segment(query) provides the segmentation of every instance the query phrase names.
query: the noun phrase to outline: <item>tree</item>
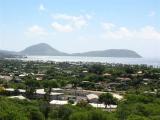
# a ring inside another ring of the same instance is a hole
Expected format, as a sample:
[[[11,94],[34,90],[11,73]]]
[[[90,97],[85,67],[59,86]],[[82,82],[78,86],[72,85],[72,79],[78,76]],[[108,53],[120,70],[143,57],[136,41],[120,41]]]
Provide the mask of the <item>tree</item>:
[[[82,100],[78,102],[76,106],[83,108],[89,108],[87,109],[91,108],[91,105],[87,103],[89,102]]]
[[[74,88],[75,92],[75,96],[77,96],[77,88],[80,84],[81,83],[79,79],[73,78],[75,79],[71,80],[72,87]]]
[[[37,108],[32,107],[28,108],[30,109],[29,112],[29,119],[32,120],[44,120],[44,116],[43,115]]]
[[[89,118],[87,112],[75,112],[77,113],[73,113],[69,118],[69,120],[89,120]]]
[[[149,118],[141,116],[135,115],[130,115],[127,120],[149,120]]]
[[[49,104],[50,100],[50,96],[52,89],[53,88],[57,88],[58,86],[58,85],[57,81],[53,80],[47,80],[43,82],[43,86],[45,90],[46,94],[44,96],[44,103],[42,105],[44,115],[47,120],[48,118],[48,117],[50,110],[50,102]]]
[[[100,102],[105,104],[107,108],[107,105],[116,104],[117,103],[117,99],[116,99],[111,95],[113,94],[108,93],[104,93],[99,96],[99,100]]]
[[[37,80],[31,79],[29,79],[25,81],[26,87],[26,96],[29,98],[33,98],[33,96],[35,92],[36,88],[40,87],[39,86],[39,82]]]
[[[103,65],[99,64],[95,64],[89,67],[89,72],[91,72],[97,74],[102,74],[104,72],[105,68]]]

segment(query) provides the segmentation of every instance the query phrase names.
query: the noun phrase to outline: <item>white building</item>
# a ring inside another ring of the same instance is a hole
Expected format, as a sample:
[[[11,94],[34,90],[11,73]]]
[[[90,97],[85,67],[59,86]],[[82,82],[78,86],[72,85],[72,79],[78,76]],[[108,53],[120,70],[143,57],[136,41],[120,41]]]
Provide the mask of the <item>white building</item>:
[[[89,103],[92,107],[97,108],[101,108],[106,109],[104,108],[111,109],[116,109],[117,107],[117,105],[109,105],[105,106],[104,104],[90,103]]]
[[[26,99],[24,96],[20,95],[18,96],[12,96],[8,98],[14,98],[22,100]]]
[[[97,96],[99,95],[93,94],[90,94],[86,95],[88,101],[92,103],[94,103],[98,102],[99,97]]]
[[[68,104],[68,101],[64,100],[54,100],[50,101],[50,104],[53,105],[64,105]]]
[[[51,92],[50,95],[51,99],[57,99],[55,100],[60,99],[61,99],[61,97],[65,94],[63,93],[55,92]],[[43,89],[36,89],[37,98],[38,97],[43,98],[46,93],[47,92]]]

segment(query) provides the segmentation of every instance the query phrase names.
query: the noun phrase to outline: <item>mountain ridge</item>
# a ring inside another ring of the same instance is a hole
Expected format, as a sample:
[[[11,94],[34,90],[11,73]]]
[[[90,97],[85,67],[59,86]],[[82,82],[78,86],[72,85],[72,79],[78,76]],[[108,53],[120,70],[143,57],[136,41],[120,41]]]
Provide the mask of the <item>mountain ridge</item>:
[[[111,49],[105,50],[91,51],[80,53],[74,53],[70,54],[63,52],[57,50],[53,48],[49,45],[45,43],[41,43],[39,44],[33,45],[29,47],[28,47],[19,53],[21,53],[27,55],[34,55],[49,56],[47,55],[56,56],[81,56],[98,57],[120,57],[137,58],[141,58],[141,56],[137,53],[134,51],[126,49]]]
[[[51,46],[45,43],[39,43],[39,44],[28,46],[30,47],[27,47],[23,50],[19,52],[5,51],[0,50],[0,57],[2,53],[3,54],[9,54],[6,56],[12,55],[12,54],[16,56],[16,55],[31,56],[79,56],[96,57],[114,57],[131,58],[139,58],[143,57],[136,52],[132,50],[124,49],[111,49],[103,50],[91,51],[79,53],[73,53],[71,54],[59,51],[60,50],[55,49]]]

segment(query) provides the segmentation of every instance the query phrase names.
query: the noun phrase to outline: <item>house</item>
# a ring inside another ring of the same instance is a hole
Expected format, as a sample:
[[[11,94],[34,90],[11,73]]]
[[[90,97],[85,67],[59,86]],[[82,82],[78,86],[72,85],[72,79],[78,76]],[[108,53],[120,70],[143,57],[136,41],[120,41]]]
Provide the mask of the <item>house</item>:
[[[5,90],[5,94],[8,95],[14,95],[15,93],[15,89],[11,88],[6,88]]]
[[[131,74],[132,77],[137,77],[139,75],[137,74]]]
[[[43,78],[45,75],[46,74],[42,74],[38,73],[39,74],[35,74],[36,78],[36,80],[43,80]]]
[[[87,70],[85,70],[81,72],[85,73],[89,73],[88,72]]]
[[[137,74],[142,74],[143,72],[142,71],[138,71]]]
[[[156,94],[158,92],[154,91],[144,91],[144,94]]]
[[[50,96],[51,98],[52,99],[57,100],[61,100],[63,98],[64,94],[64,93],[51,92]]]
[[[107,105],[107,106],[104,104],[91,103],[89,103],[92,107],[97,108],[99,108],[106,109],[104,108],[109,109],[116,109],[117,107],[117,105]]]
[[[20,94],[24,95],[26,92],[26,90],[22,89],[16,89],[18,90]]]
[[[68,104],[68,101],[66,100],[54,100],[50,101],[51,106],[52,105],[56,105],[59,106]]]
[[[88,101],[92,103],[97,103],[99,98],[98,95],[94,94],[90,94],[86,95]]]
[[[22,73],[24,74],[20,74],[19,77],[22,78],[26,77],[28,74],[26,73]]]
[[[105,105],[103,104],[93,103],[89,103],[92,107],[97,108],[105,108]]]
[[[46,93],[44,89],[36,89],[36,94],[41,95],[45,95]]]
[[[51,91],[54,92],[63,92],[64,90],[65,89],[57,88],[52,88]]]
[[[117,107],[117,105],[107,105],[106,108],[109,109],[116,109]]]
[[[105,77],[110,77],[112,75],[108,73],[106,73],[102,75]]]
[[[114,96],[113,97],[119,100],[122,100],[123,98],[123,96],[116,93],[110,93]]]
[[[50,94],[50,98],[53,99],[57,99],[55,100],[62,99],[62,96],[65,94],[63,93],[55,92],[51,92]],[[43,98],[46,93],[47,92],[43,89],[36,89],[36,96],[39,98]]]
[[[130,81],[131,79],[132,78],[124,77],[118,77],[115,79],[122,81]]]
[[[40,74],[35,74],[36,77],[42,77],[46,75],[44,74],[42,74],[38,73]]]
[[[69,95],[68,97],[67,95],[67,100],[71,100],[75,102],[77,100],[76,96],[73,96]]]
[[[71,89],[72,88],[72,84],[68,84],[63,88],[66,89]]]
[[[150,82],[152,80],[148,78],[144,78],[143,81],[146,82]]]
[[[13,78],[13,76],[1,75],[0,74],[0,79],[8,81],[11,81]]]
[[[36,77],[37,82],[38,81],[43,80],[43,77]]]
[[[8,98],[16,98],[22,100],[26,99],[24,96],[20,95],[18,96],[12,96]]]
[[[14,92],[16,90],[12,88],[6,88],[5,91],[12,92]]]

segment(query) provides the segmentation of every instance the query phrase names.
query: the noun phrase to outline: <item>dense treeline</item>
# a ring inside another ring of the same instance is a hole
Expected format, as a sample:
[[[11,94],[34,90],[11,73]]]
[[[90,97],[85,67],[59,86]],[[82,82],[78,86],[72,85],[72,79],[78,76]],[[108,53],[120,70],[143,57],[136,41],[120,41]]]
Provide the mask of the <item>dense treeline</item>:
[[[139,95],[133,94],[130,94],[126,95],[125,100],[119,102],[118,104],[118,108],[116,111],[110,112],[104,111],[99,109],[95,109],[93,108],[89,105],[80,104],[76,106],[71,105],[59,106],[61,107],[50,106],[50,110],[48,114],[48,120],[100,120],[159,120],[160,118],[160,98],[159,98],[155,96],[138,94]],[[45,105],[43,101],[39,101],[21,100],[2,97],[0,97],[0,119],[3,120],[45,120],[45,112],[46,110],[44,106]]]

